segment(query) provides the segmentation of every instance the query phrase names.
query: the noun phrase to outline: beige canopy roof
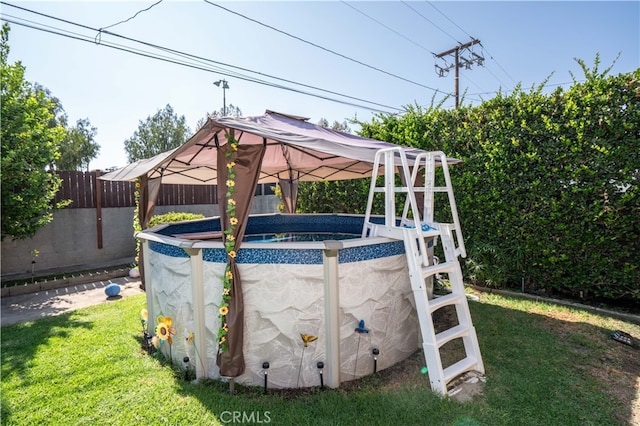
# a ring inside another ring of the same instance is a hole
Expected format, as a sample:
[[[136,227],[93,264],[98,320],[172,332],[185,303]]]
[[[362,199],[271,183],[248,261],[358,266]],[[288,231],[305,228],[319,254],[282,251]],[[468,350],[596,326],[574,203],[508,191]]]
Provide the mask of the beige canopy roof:
[[[376,152],[380,149],[399,146],[391,143],[365,138],[313,124],[303,118],[267,111],[263,116],[209,118],[204,126],[182,146],[147,159],[141,160],[104,175],[99,179],[119,181],[132,181],[145,174],[149,180],[161,177],[161,182],[167,184],[215,184],[217,177],[217,147],[226,144],[226,134],[232,131],[241,145],[265,144],[266,148],[258,183],[272,183],[285,180],[300,181],[342,180],[369,177]],[[423,150],[404,147],[409,163]]]
[[[256,117],[208,119],[205,125],[182,146],[149,159],[142,160],[102,176],[104,180],[132,181],[140,177],[140,208],[138,212],[141,229],[146,229],[153,212],[160,184],[214,184],[218,186],[221,206],[227,206],[229,200],[233,199],[233,217],[237,222],[232,226],[228,209],[220,209],[221,228],[226,230],[222,237],[225,245],[232,244],[234,253],[241,247],[256,183],[280,182],[287,212],[296,212],[297,181],[340,180],[369,177],[378,151],[385,148],[402,148],[411,167],[416,156],[424,151],[364,138],[312,124],[303,119],[267,111],[264,115]],[[227,269],[233,277],[229,310],[225,317],[228,328],[226,339],[227,350],[221,353],[217,361],[222,376],[236,377],[244,372],[243,342],[244,312],[242,281],[234,256],[229,254],[227,258]],[[233,157],[233,192],[229,188],[229,173],[226,161]],[[234,138],[239,144],[227,144],[227,135]],[[144,280],[144,261],[138,265]],[[217,162],[225,162],[218,171]]]

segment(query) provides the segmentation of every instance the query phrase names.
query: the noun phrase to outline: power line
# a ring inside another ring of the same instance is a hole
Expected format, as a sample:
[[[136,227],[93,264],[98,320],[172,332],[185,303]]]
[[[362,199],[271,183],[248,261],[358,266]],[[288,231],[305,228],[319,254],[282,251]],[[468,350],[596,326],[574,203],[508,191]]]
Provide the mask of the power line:
[[[417,14],[426,20],[455,41],[460,45],[463,44],[454,37],[448,32],[444,30],[413,8],[403,1],[404,4],[411,9]],[[448,20],[470,37],[474,41],[474,37],[469,34],[452,20],[432,4],[426,0],[425,1]],[[464,78],[469,81],[481,90],[481,87],[466,75],[463,75]],[[487,69],[495,78],[495,76],[487,67]],[[442,76],[442,72],[438,75]],[[437,64],[435,68],[438,68]]]
[[[105,27],[103,27],[99,30],[102,30],[110,28],[120,24],[125,23],[133,19],[141,13],[149,10],[160,3],[164,0],[160,0],[148,7],[137,12],[132,16],[124,20],[115,23]]]
[[[430,53],[434,56],[436,56],[436,54],[428,49],[410,39],[406,37],[402,34],[378,20],[374,18],[350,4],[342,0],[341,2],[356,11],[373,21],[390,31],[405,39]],[[401,2],[418,15],[438,29],[458,43],[459,44],[463,43],[458,42],[456,38],[423,15],[404,1]],[[462,76],[467,80],[473,84],[477,87],[482,90],[482,88],[475,82],[467,76]]]
[[[402,1],[403,4],[413,11],[418,15],[438,29],[445,34],[451,38],[456,42],[459,44],[462,44],[457,39],[437,25],[432,21],[412,7],[407,3],[404,1]]]
[[[434,53],[430,50],[418,43],[402,34],[390,27],[378,20],[367,14],[361,10],[350,4],[345,1],[341,0],[342,3],[371,20],[373,21],[402,38],[433,55]]]
[[[395,34],[417,46],[435,56],[437,55],[432,51],[423,46],[400,33],[378,20],[374,18],[350,4],[342,0],[341,1],[342,3],[368,18],[373,21]],[[460,44],[453,36],[441,28],[408,4],[403,0],[402,3],[425,20],[447,35]],[[477,87],[482,90],[482,88],[474,81],[467,76],[463,75],[464,78],[473,84]]]
[[[430,2],[427,0],[424,1],[426,2],[438,12],[463,32],[472,39],[475,38],[472,36],[468,33],[451,19],[441,11],[437,8]],[[457,42],[460,44],[461,44],[459,41]]]
[[[387,71],[381,69],[345,55],[299,37],[247,16],[214,3],[208,0],[203,0],[208,4],[219,8],[250,21],[302,42],[340,57],[374,70],[404,81],[430,90],[439,93],[447,94],[438,89],[422,84]]]
[[[461,27],[429,1],[425,0],[428,4],[443,16],[450,22],[472,39],[475,39],[470,34]],[[479,44],[487,53],[490,57],[498,66],[511,80],[515,84],[517,84],[513,78],[509,74],[481,43]],[[505,85],[500,79],[487,68],[487,69],[501,85]]]
[[[490,57],[498,66],[513,83],[513,84],[517,84],[516,82],[511,76],[502,66],[491,54],[486,48],[484,45],[480,44]],[[502,85],[502,83],[499,79],[498,81],[500,81]]]
[[[463,32],[472,39],[475,37],[472,36],[443,12],[434,5],[434,4],[427,0],[425,0],[428,4],[455,26]],[[493,56],[491,56],[481,43],[480,45],[487,53],[491,58],[503,71],[515,84],[515,82]],[[500,84],[504,86],[504,84],[490,69],[485,66],[485,68]]]
[[[405,36],[397,31],[378,20],[358,9],[354,6],[342,0],[341,1],[342,3],[380,25],[390,31],[424,50],[430,53],[434,56],[436,55],[434,52]],[[460,44],[452,35],[441,28],[433,22],[419,12],[403,0],[402,3],[425,20],[447,35]],[[480,89],[482,89],[479,85],[467,76],[462,76],[467,80],[473,84]]]
[[[176,60],[129,47],[104,42],[99,45],[106,47],[138,55],[144,57],[187,67],[194,69],[212,73],[220,74],[255,83],[314,97],[341,104],[377,112],[386,113],[390,113],[389,111],[370,107],[355,103],[337,99],[322,95],[316,94],[285,86],[260,80],[232,72],[215,70]],[[2,16],[0,19],[6,22],[40,31],[94,44],[93,39],[88,36],[80,35],[75,35],[71,33],[66,34],[59,31],[66,31],[59,29],[48,29],[25,23],[16,21]],[[378,104],[395,111],[402,111],[404,109]],[[364,102],[375,104],[374,102],[362,100]],[[344,95],[341,96],[349,97]]]
[[[308,88],[354,100],[371,104],[397,111],[403,111],[403,109],[363,99],[282,78],[252,70],[216,61],[135,39],[108,31],[104,31],[71,21],[49,15],[0,1],[0,3],[9,6],[41,16],[79,27],[102,34],[107,34],[180,56],[185,57],[200,63],[204,62],[217,64],[233,68]],[[147,57],[153,58],[210,72],[217,72],[229,76],[249,81],[303,94],[350,105],[379,112],[389,112],[383,110],[372,108],[302,91],[288,87],[245,76],[236,72],[222,69],[213,70],[155,55],[140,50],[134,51],[135,49],[129,46],[124,46],[113,43],[109,45],[101,41],[96,43],[96,39],[88,40],[88,36],[82,36],[87,38],[69,37],[83,41],[88,41]],[[18,25],[22,25],[36,30],[47,31],[32,26],[23,24],[18,22],[9,21]],[[48,31],[58,35],[67,36],[69,35]],[[56,29],[60,31],[67,31],[65,30]]]
[[[485,66],[484,67],[487,71],[490,74],[500,83],[501,87],[504,86],[505,86],[501,79],[493,73],[493,71],[489,68]]]

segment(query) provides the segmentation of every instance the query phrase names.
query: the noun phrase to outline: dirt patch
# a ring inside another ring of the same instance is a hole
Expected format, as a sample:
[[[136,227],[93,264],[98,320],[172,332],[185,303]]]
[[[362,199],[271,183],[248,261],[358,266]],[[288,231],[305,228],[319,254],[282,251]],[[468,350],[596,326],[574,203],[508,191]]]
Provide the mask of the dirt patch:
[[[536,311],[535,313],[549,318],[549,329],[556,333],[559,341],[564,343],[576,356],[575,368],[588,376],[595,378],[608,396],[617,402],[616,418],[623,423],[640,426],[640,327],[612,319],[604,319],[599,327],[585,321],[579,312],[572,311]],[[634,346],[626,345],[616,341],[611,337],[616,328],[626,328],[634,337]]]

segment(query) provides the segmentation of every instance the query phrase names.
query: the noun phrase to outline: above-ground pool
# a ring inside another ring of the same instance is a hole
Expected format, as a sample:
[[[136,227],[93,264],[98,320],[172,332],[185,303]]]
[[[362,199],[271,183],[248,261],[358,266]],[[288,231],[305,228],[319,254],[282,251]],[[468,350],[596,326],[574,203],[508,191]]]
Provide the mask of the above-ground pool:
[[[282,388],[320,386],[319,362],[323,363],[324,384],[335,388],[342,382],[361,377],[393,365],[409,356],[420,346],[419,325],[409,279],[403,242],[384,238],[361,238],[364,217],[348,215],[297,215],[275,214],[249,217],[245,238],[236,258],[242,281],[245,308],[244,341],[245,373],[235,379],[238,383],[263,386],[265,376],[264,363],[269,362],[268,386]],[[138,234],[143,243],[147,305],[151,329],[158,315],[171,316],[177,332],[170,350],[167,344],[162,350],[180,363],[187,354],[198,378],[220,378],[216,357],[217,352],[218,312],[223,287],[222,278],[226,264],[226,251],[219,237],[220,223],[218,217],[155,227]],[[304,345],[301,334],[317,336],[317,340]],[[374,363],[374,348],[379,353]]]

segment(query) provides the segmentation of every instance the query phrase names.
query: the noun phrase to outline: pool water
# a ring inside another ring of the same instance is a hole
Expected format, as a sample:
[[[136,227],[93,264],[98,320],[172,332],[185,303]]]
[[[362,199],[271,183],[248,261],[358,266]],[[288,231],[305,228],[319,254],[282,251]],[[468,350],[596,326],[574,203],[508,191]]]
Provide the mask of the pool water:
[[[246,235],[243,240],[246,242],[267,243],[274,242],[310,242],[332,240],[343,240],[360,238],[361,234],[335,233],[310,232],[308,233],[302,232],[288,233],[271,233]]]

